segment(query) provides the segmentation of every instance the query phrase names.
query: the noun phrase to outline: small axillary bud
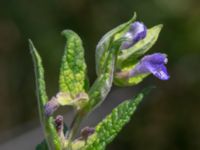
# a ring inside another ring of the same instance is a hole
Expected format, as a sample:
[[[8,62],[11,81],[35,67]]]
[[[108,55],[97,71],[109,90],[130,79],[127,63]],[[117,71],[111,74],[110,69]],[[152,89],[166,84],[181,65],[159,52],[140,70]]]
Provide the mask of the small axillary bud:
[[[56,129],[59,135],[63,134],[64,123],[63,122],[63,116],[59,115],[57,117],[56,115],[55,121],[54,119]]]
[[[64,121],[62,120],[64,120],[62,115],[58,115],[57,117],[56,115],[55,121],[54,119],[56,129],[59,137],[60,137],[61,141],[65,141],[64,130]]]
[[[48,117],[52,115],[59,107],[60,106],[61,106],[65,105],[70,104],[71,100],[72,99],[70,94],[69,93],[59,92],[56,96],[52,97],[50,101],[48,101],[44,107],[45,113],[46,116]]]
[[[86,141],[90,135],[91,136],[95,131],[95,129],[91,127],[86,127],[82,129],[81,132],[81,138],[80,136],[79,140],[85,140]]]
[[[51,97],[53,98],[49,101],[47,103],[44,107],[46,116],[48,117],[52,115],[58,108],[60,106],[70,105],[75,107],[78,111],[79,110],[83,107],[84,107],[87,102],[88,102],[89,98],[88,94],[84,92],[78,93],[76,96],[72,97],[71,94],[63,92],[59,92],[55,97]]]
[[[52,97],[52,99],[46,103],[44,107],[45,115],[48,117],[52,115],[58,108],[60,105],[57,100],[56,97]]]

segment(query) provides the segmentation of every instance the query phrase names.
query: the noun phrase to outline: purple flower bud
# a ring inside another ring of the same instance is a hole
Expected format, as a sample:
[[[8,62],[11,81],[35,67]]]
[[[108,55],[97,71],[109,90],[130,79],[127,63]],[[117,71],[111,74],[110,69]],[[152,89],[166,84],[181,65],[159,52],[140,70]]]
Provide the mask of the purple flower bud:
[[[91,127],[86,127],[82,129],[81,132],[81,137],[78,139],[84,140],[82,139],[87,140],[87,138],[95,132],[95,129]]]
[[[63,131],[63,116],[59,115],[58,115],[55,120],[55,125],[58,132]]]
[[[122,49],[127,49],[129,48],[139,41],[145,38],[147,33],[147,29],[145,25],[142,23],[137,21],[133,23],[133,25],[132,23],[130,28],[129,30],[124,36],[124,38],[128,39],[122,43],[121,48]]]
[[[57,118],[54,120],[56,129],[58,134],[61,139],[65,139],[63,130],[64,128],[63,116],[59,115],[55,117]]]
[[[50,116],[58,109],[59,105],[58,101],[57,101],[56,97],[53,97],[52,99],[45,104],[44,109],[45,110],[45,114],[47,117]]]
[[[168,80],[170,76],[169,75],[165,66],[165,65],[167,62],[167,55],[165,54],[159,53],[155,53],[153,54],[144,56],[140,61],[129,73],[129,77],[138,76],[136,75],[152,73],[155,76],[161,80]]]

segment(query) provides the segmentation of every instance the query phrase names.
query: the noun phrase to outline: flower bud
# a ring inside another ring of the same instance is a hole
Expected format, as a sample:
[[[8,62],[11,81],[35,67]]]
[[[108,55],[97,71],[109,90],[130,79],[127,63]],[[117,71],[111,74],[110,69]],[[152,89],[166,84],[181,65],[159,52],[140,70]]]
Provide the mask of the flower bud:
[[[95,132],[95,129],[91,127],[86,127],[82,129],[81,132],[81,138],[80,139],[84,140],[88,140],[86,139]]]
[[[51,116],[58,108],[60,105],[58,102],[56,97],[53,97],[50,101],[49,100],[45,106],[44,105],[45,114],[47,117]]]
[[[147,33],[147,29],[145,25],[143,23],[137,21],[133,23],[132,23],[129,30],[124,36],[124,38],[128,39],[124,41],[121,46],[121,49],[127,49],[131,47],[139,41],[145,38]]]
[[[57,117],[56,115],[55,123],[56,129],[58,133],[63,132],[63,116],[59,115]]]
[[[62,115],[58,115],[57,117],[56,115],[55,121],[54,119],[56,129],[59,136],[62,142],[64,143],[65,139],[64,132],[64,121],[62,120],[64,120]]]

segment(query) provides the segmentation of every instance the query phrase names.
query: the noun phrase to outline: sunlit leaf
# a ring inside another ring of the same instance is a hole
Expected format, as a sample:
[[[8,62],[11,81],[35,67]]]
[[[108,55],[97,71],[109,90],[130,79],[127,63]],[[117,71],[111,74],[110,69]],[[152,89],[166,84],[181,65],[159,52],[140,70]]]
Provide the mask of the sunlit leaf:
[[[115,41],[112,46],[109,50],[108,52],[108,56],[102,69],[102,73],[98,76],[96,80],[90,89],[88,93],[90,98],[88,103],[85,108],[87,112],[92,110],[98,106],[100,104],[101,104],[109,92],[112,86],[114,69],[115,69],[115,64],[118,51],[122,41],[118,40],[120,41]]]
[[[31,40],[29,40],[29,44],[32,56],[32,58],[34,62],[35,73],[36,79],[36,89],[38,102],[39,112],[41,124],[43,127],[45,138],[49,147],[54,149],[56,150],[60,150],[61,146],[59,137],[58,136],[54,125],[54,121],[52,117],[49,117],[47,118],[44,112],[44,105],[47,103],[48,99],[46,92],[46,87],[44,77],[44,70],[42,64],[42,60],[40,56],[34,46]]]
[[[101,39],[97,45],[96,50],[96,71],[98,76],[102,71],[103,68],[105,64],[105,62],[109,54],[109,50],[115,40],[116,40],[129,29],[130,24],[135,21],[136,17],[136,13],[134,13],[134,15],[129,21],[118,26],[105,34]]]
[[[71,30],[64,30],[62,33],[62,35],[64,35],[67,41],[66,44],[61,66],[60,73],[60,80],[59,78],[60,90],[62,92],[67,92],[73,95],[75,95],[81,92],[84,92],[88,84],[86,76],[86,66],[84,56],[84,50],[81,39],[80,38],[76,33]]]
[[[146,93],[146,91],[139,94],[134,98],[130,100],[127,100],[123,102],[118,106],[102,121],[97,125],[95,129],[95,133],[88,138],[86,145],[81,149],[84,150],[104,150],[107,144],[108,144],[114,139],[124,126],[124,125],[128,123],[131,117],[135,111],[138,105],[142,100],[144,96]]]

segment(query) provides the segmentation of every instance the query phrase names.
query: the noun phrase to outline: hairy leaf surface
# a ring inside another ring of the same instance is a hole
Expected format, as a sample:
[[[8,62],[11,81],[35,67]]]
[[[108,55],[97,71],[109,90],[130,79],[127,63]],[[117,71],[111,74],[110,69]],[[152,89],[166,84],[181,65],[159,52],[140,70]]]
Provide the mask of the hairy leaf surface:
[[[107,116],[104,120],[99,123],[96,127],[95,133],[91,136],[89,138],[87,141],[87,143],[83,149],[86,150],[104,150],[107,144],[109,144],[116,136],[119,133],[126,123],[128,123],[131,117],[135,111],[138,105],[142,100],[144,96],[145,93],[140,93],[134,98],[130,100],[127,100],[123,102],[111,112],[111,114]]]
[[[97,45],[96,50],[96,71],[98,76],[102,71],[105,64],[105,62],[109,54],[109,51],[110,47],[113,43],[116,40],[129,29],[130,24],[134,22],[136,18],[136,12],[133,17],[127,22],[120,25],[108,32],[103,36]]]
[[[48,97],[46,93],[46,87],[44,77],[44,70],[42,64],[42,60],[40,56],[34,46],[31,40],[29,40],[29,44],[32,56],[34,63],[35,72],[36,80],[36,87],[38,103],[40,119],[44,132],[46,140],[47,138],[47,143],[50,149],[60,150],[61,147],[60,140],[58,136],[54,125],[54,121],[52,117],[47,118],[45,115],[44,110],[44,106],[47,102],[48,101]]]
[[[64,30],[62,33],[62,35],[64,35],[67,41],[66,44],[61,66],[60,73],[60,77],[59,81],[60,85],[60,91],[63,92],[67,92],[73,94],[71,95],[75,95],[81,92],[83,92],[85,91],[85,87],[87,87],[88,81],[87,83],[86,72],[86,67],[84,55],[84,50],[81,39],[80,38],[76,33],[71,30]]]

